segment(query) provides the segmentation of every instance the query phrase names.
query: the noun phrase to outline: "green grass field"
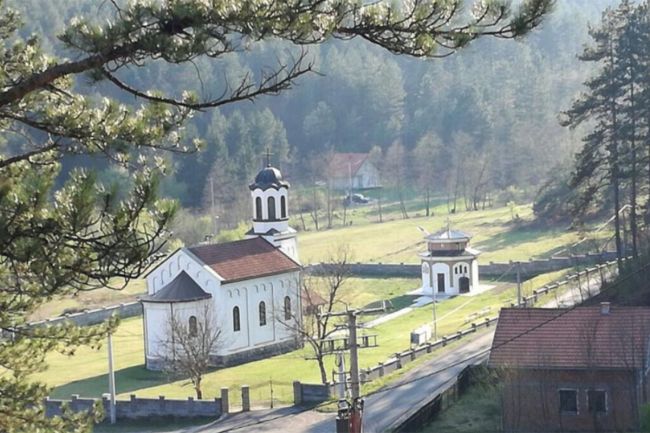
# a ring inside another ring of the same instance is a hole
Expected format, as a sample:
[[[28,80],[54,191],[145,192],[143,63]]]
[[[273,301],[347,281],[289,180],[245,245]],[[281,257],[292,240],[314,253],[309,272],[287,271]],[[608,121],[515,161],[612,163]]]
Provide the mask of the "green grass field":
[[[319,383],[318,369],[315,361],[304,359],[310,352],[305,349],[242,365],[210,372],[204,379],[204,394],[209,398],[218,395],[220,387],[226,386],[236,389],[243,384],[250,385],[253,404],[265,404],[270,398],[270,381],[273,381],[274,397],[281,402],[290,402],[292,398],[291,382],[295,380],[312,383]],[[163,374],[145,370],[141,317],[123,321],[116,333],[114,339],[116,378],[118,394],[123,398],[133,393],[150,397],[165,395],[169,398],[183,398],[193,395],[193,391],[187,380],[171,380]],[[99,396],[107,390],[107,364],[106,349],[94,350],[87,348],[79,348],[74,356],[68,357],[58,354],[51,354],[48,358],[49,369],[35,377],[55,387],[52,397],[67,397],[72,394],[80,394],[84,396]],[[450,334],[461,328],[468,326],[466,318],[472,313],[490,306],[490,315],[496,315],[499,309],[515,298],[515,289],[513,283],[498,283],[494,289],[472,297],[460,296],[437,303],[438,335]],[[360,367],[366,368],[384,360],[396,352],[409,348],[409,335],[412,330],[432,320],[432,307],[430,305],[415,309],[407,314],[363,332],[378,335],[379,347],[361,350]],[[402,295],[417,286],[417,280],[399,279],[350,279],[345,288],[346,295],[364,293],[372,289],[388,298]],[[563,276],[563,271],[538,277],[524,284],[523,289],[526,294],[550,280]],[[358,305],[365,304],[367,294],[359,297]],[[327,358],[329,372],[333,367],[333,359]]]
[[[414,217],[407,219],[395,219],[380,224],[363,219],[361,224],[355,223],[348,227],[328,230],[303,232],[299,234],[300,257],[304,264],[326,261],[332,250],[338,245],[346,244],[350,246],[354,261],[362,262],[405,263],[419,263],[418,252],[424,251],[423,235],[418,226],[430,232],[434,232],[446,226],[448,217],[451,227],[465,231],[474,237],[470,244],[483,252],[480,259],[482,263],[549,257],[560,252],[567,254],[568,247],[583,239],[586,234],[573,231],[569,231],[564,227],[532,227],[530,223],[533,217],[531,205],[517,206],[513,212],[521,218],[518,223],[513,222],[512,209],[505,207],[488,209],[483,211],[459,212],[455,214],[447,214],[446,207],[440,205],[435,208],[434,217]],[[605,242],[612,234],[608,229],[598,233],[588,232],[589,239]]]

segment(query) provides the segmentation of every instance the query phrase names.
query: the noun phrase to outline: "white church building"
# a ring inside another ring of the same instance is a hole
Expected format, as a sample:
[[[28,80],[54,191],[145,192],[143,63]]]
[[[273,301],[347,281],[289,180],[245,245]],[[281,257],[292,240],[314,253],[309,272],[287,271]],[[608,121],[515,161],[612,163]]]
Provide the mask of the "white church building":
[[[237,364],[292,350],[302,345],[300,339],[283,321],[294,323],[301,318],[300,274],[301,268],[298,258],[296,231],[288,226],[288,182],[284,181],[279,170],[269,165],[258,173],[250,187],[253,204],[253,225],[244,240],[217,244],[209,244],[180,248],[146,275],[147,295],[141,299],[143,311],[146,368],[159,370],[170,338],[169,324],[170,318],[187,321],[190,330],[208,307],[213,321],[221,332],[217,346],[211,356],[211,363],[216,366]]]
[[[461,231],[447,228],[438,232],[425,236],[428,251],[420,253],[422,280],[422,293],[426,295],[456,295],[479,289],[479,274],[478,257],[481,252],[468,246],[471,236]]]

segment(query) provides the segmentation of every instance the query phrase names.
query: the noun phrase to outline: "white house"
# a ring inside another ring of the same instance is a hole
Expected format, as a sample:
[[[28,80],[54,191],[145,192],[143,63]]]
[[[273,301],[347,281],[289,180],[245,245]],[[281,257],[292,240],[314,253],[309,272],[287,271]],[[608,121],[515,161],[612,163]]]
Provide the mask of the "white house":
[[[333,189],[350,191],[357,190],[377,188],[381,186],[378,170],[370,160],[368,153],[334,153],[328,168],[328,175]]]
[[[268,166],[258,173],[254,183],[250,185],[254,210],[253,227],[244,240],[182,248],[173,253],[146,276],[148,295],[141,299],[144,312],[144,332],[146,367],[159,370],[165,348],[170,338],[168,324],[171,317],[186,320],[190,327],[209,307],[214,321],[221,332],[219,343],[211,357],[213,365],[229,365],[261,358],[295,349],[301,344],[295,333],[281,322],[295,322],[301,318],[300,275],[301,267],[299,263],[295,229],[288,228],[288,183],[283,180],[280,171]]]
[[[422,292],[429,295],[438,294],[453,295],[461,293],[467,293],[479,287],[479,272],[478,261],[479,251],[468,246],[471,237],[467,234],[460,231],[447,228],[438,232],[425,236],[428,251],[421,253]]]

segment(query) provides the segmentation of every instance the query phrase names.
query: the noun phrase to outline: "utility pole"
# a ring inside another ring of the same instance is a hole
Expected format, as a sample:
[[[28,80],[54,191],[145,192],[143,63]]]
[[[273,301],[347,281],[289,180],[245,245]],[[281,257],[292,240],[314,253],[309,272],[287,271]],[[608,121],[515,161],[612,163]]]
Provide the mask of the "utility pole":
[[[517,307],[521,307],[522,302],[521,289],[521,278],[520,267],[520,263],[519,260],[516,264],[516,271],[517,291]]]
[[[213,231],[215,237],[217,234],[217,218],[215,210],[215,206],[214,185],[213,178],[212,176],[208,179],[210,180],[211,198],[211,219],[213,222]]]
[[[110,398],[109,407],[110,423],[115,425],[116,421],[116,407],[115,396],[116,392],[115,385],[115,377],[114,373],[113,356],[112,331],[109,331],[108,336],[108,349],[109,383],[109,388]]]
[[[336,422],[336,429],[337,433],[361,433],[363,422],[363,409],[364,403],[363,399],[360,395],[360,386],[361,384],[359,371],[358,358],[357,327],[357,316],[364,314],[371,314],[385,311],[383,307],[364,310],[349,310],[345,312],[338,313],[329,313],[330,316],[347,316],[347,325],[349,334],[348,338],[349,342],[348,346],[350,351],[350,401],[346,401],[340,400]]]
[[[433,303],[433,340],[436,341],[437,339],[437,325],[436,304],[436,292],[434,288],[432,287],[433,296],[433,300],[432,305]]]

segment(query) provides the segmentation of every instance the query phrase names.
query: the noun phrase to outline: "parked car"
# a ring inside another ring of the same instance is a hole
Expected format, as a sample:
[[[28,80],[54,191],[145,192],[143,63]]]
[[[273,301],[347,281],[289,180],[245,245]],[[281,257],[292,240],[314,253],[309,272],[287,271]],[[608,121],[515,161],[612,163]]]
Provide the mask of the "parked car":
[[[351,195],[347,195],[344,199],[344,204],[350,206],[348,205],[355,204],[366,204],[370,202],[369,198],[361,194],[357,193]]]

